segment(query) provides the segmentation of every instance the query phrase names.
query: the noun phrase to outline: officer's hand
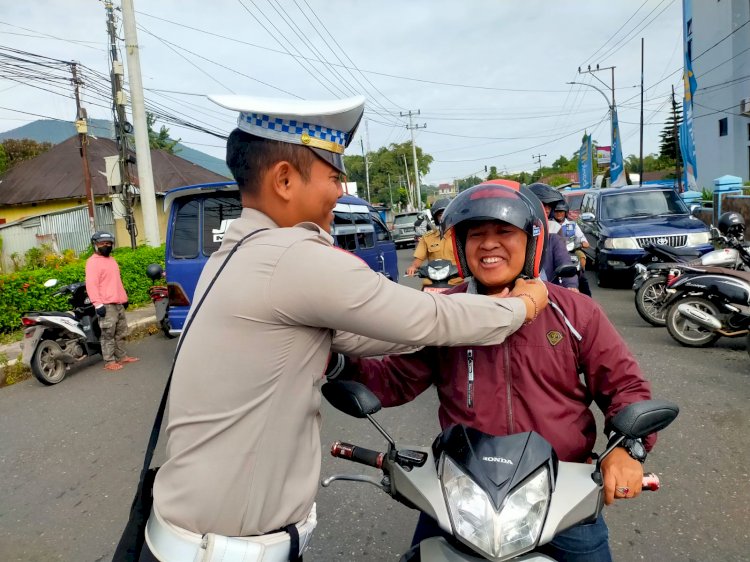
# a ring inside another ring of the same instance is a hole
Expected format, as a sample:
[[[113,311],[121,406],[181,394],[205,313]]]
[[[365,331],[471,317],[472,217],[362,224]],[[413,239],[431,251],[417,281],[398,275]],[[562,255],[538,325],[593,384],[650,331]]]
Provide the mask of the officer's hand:
[[[106,314],[106,307],[103,305],[98,306],[100,307],[96,307],[96,314],[100,317],[104,317]]]
[[[527,309],[526,319],[527,323],[533,321],[548,303],[548,294],[547,289],[543,282],[539,280],[531,280],[517,279],[513,288],[510,292],[509,296],[514,297],[519,297],[523,299]]]

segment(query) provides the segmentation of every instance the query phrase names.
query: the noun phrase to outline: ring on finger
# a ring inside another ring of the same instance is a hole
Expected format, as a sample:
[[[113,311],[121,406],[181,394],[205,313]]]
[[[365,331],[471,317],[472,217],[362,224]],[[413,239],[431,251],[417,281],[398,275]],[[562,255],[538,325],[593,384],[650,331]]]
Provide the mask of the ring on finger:
[[[628,487],[616,487],[616,489],[615,489],[617,493],[623,496],[627,496],[630,492],[630,488]]]

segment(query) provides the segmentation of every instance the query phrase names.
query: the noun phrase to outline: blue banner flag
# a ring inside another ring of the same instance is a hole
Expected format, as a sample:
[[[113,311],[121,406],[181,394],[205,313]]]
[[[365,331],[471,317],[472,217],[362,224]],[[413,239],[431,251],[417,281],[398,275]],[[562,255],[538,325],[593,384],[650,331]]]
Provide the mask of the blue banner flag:
[[[621,143],[616,107],[612,107],[612,146],[610,168],[610,187],[622,187],[627,185],[623,162]]]
[[[693,98],[698,85],[692,67],[692,62],[687,47],[692,31],[687,25],[692,19],[692,0],[683,0],[683,9],[684,19],[683,23],[684,63],[684,72],[683,76],[684,84],[683,119],[679,129],[678,139],[684,167],[683,178],[683,185],[685,189],[698,190],[697,181],[697,162],[693,130]]]
[[[592,166],[592,140],[590,135],[586,134],[585,133],[579,153],[578,170],[580,189],[589,189],[593,188]]]

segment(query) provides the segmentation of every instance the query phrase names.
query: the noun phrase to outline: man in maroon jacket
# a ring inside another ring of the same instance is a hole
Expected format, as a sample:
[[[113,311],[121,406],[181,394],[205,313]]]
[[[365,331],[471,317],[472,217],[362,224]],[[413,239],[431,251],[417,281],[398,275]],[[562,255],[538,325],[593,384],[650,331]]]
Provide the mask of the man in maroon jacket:
[[[622,339],[594,300],[547,282],[550,305],[500,345],[484,347],[428,347],[412,354],[376,359],[350,359],[342,376],[364,382],[380,399],[385,407],[407,403],[434,384],[440,400],[439,417],[442,429],[454,424],[465,424],[494,436],[535,430],[550,442],[561,461],[590,462],[596,438],[596,423],[589,406],[593,400],[605,415],[605,425],[625,405],[650,398],[650,386]],[[451,292],[494,294],[507,292],[519,276],[538,277],[546,238],[546,219],[539,201],[530,190],[483,184],[462,192],[444,212],[443,229],[453,228],[455,249],[462,276],[470,278]],[[611,561],[607,528],[601,517],[595,523],[576,526],[559,535],[542,549],[557,560]],[[642,465],[627,448],[617,448],[602,463],[605,503],[636,496],[641,492]],[[430,520],[422,514],[414,542],[435,534]],[[652,435],[644,444],[651,449],[656,437]]]

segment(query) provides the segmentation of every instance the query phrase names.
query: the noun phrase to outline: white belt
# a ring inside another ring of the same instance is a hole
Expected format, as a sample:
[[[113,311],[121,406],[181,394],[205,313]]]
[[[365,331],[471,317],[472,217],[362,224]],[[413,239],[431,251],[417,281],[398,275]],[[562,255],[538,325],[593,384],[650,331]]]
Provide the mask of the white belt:
[[[175,526],[163,520],[153,508],[145,529],[145,539],[151,551],[160,562],[285,562],[289,560],[290,550],[290,537],[288,533],[282,532],[250,537],[228,537],[211,533],[200,535]],[[315,503],[305,521],[296,524],[299,534],[300,555],[308,545],[317,521]]]

